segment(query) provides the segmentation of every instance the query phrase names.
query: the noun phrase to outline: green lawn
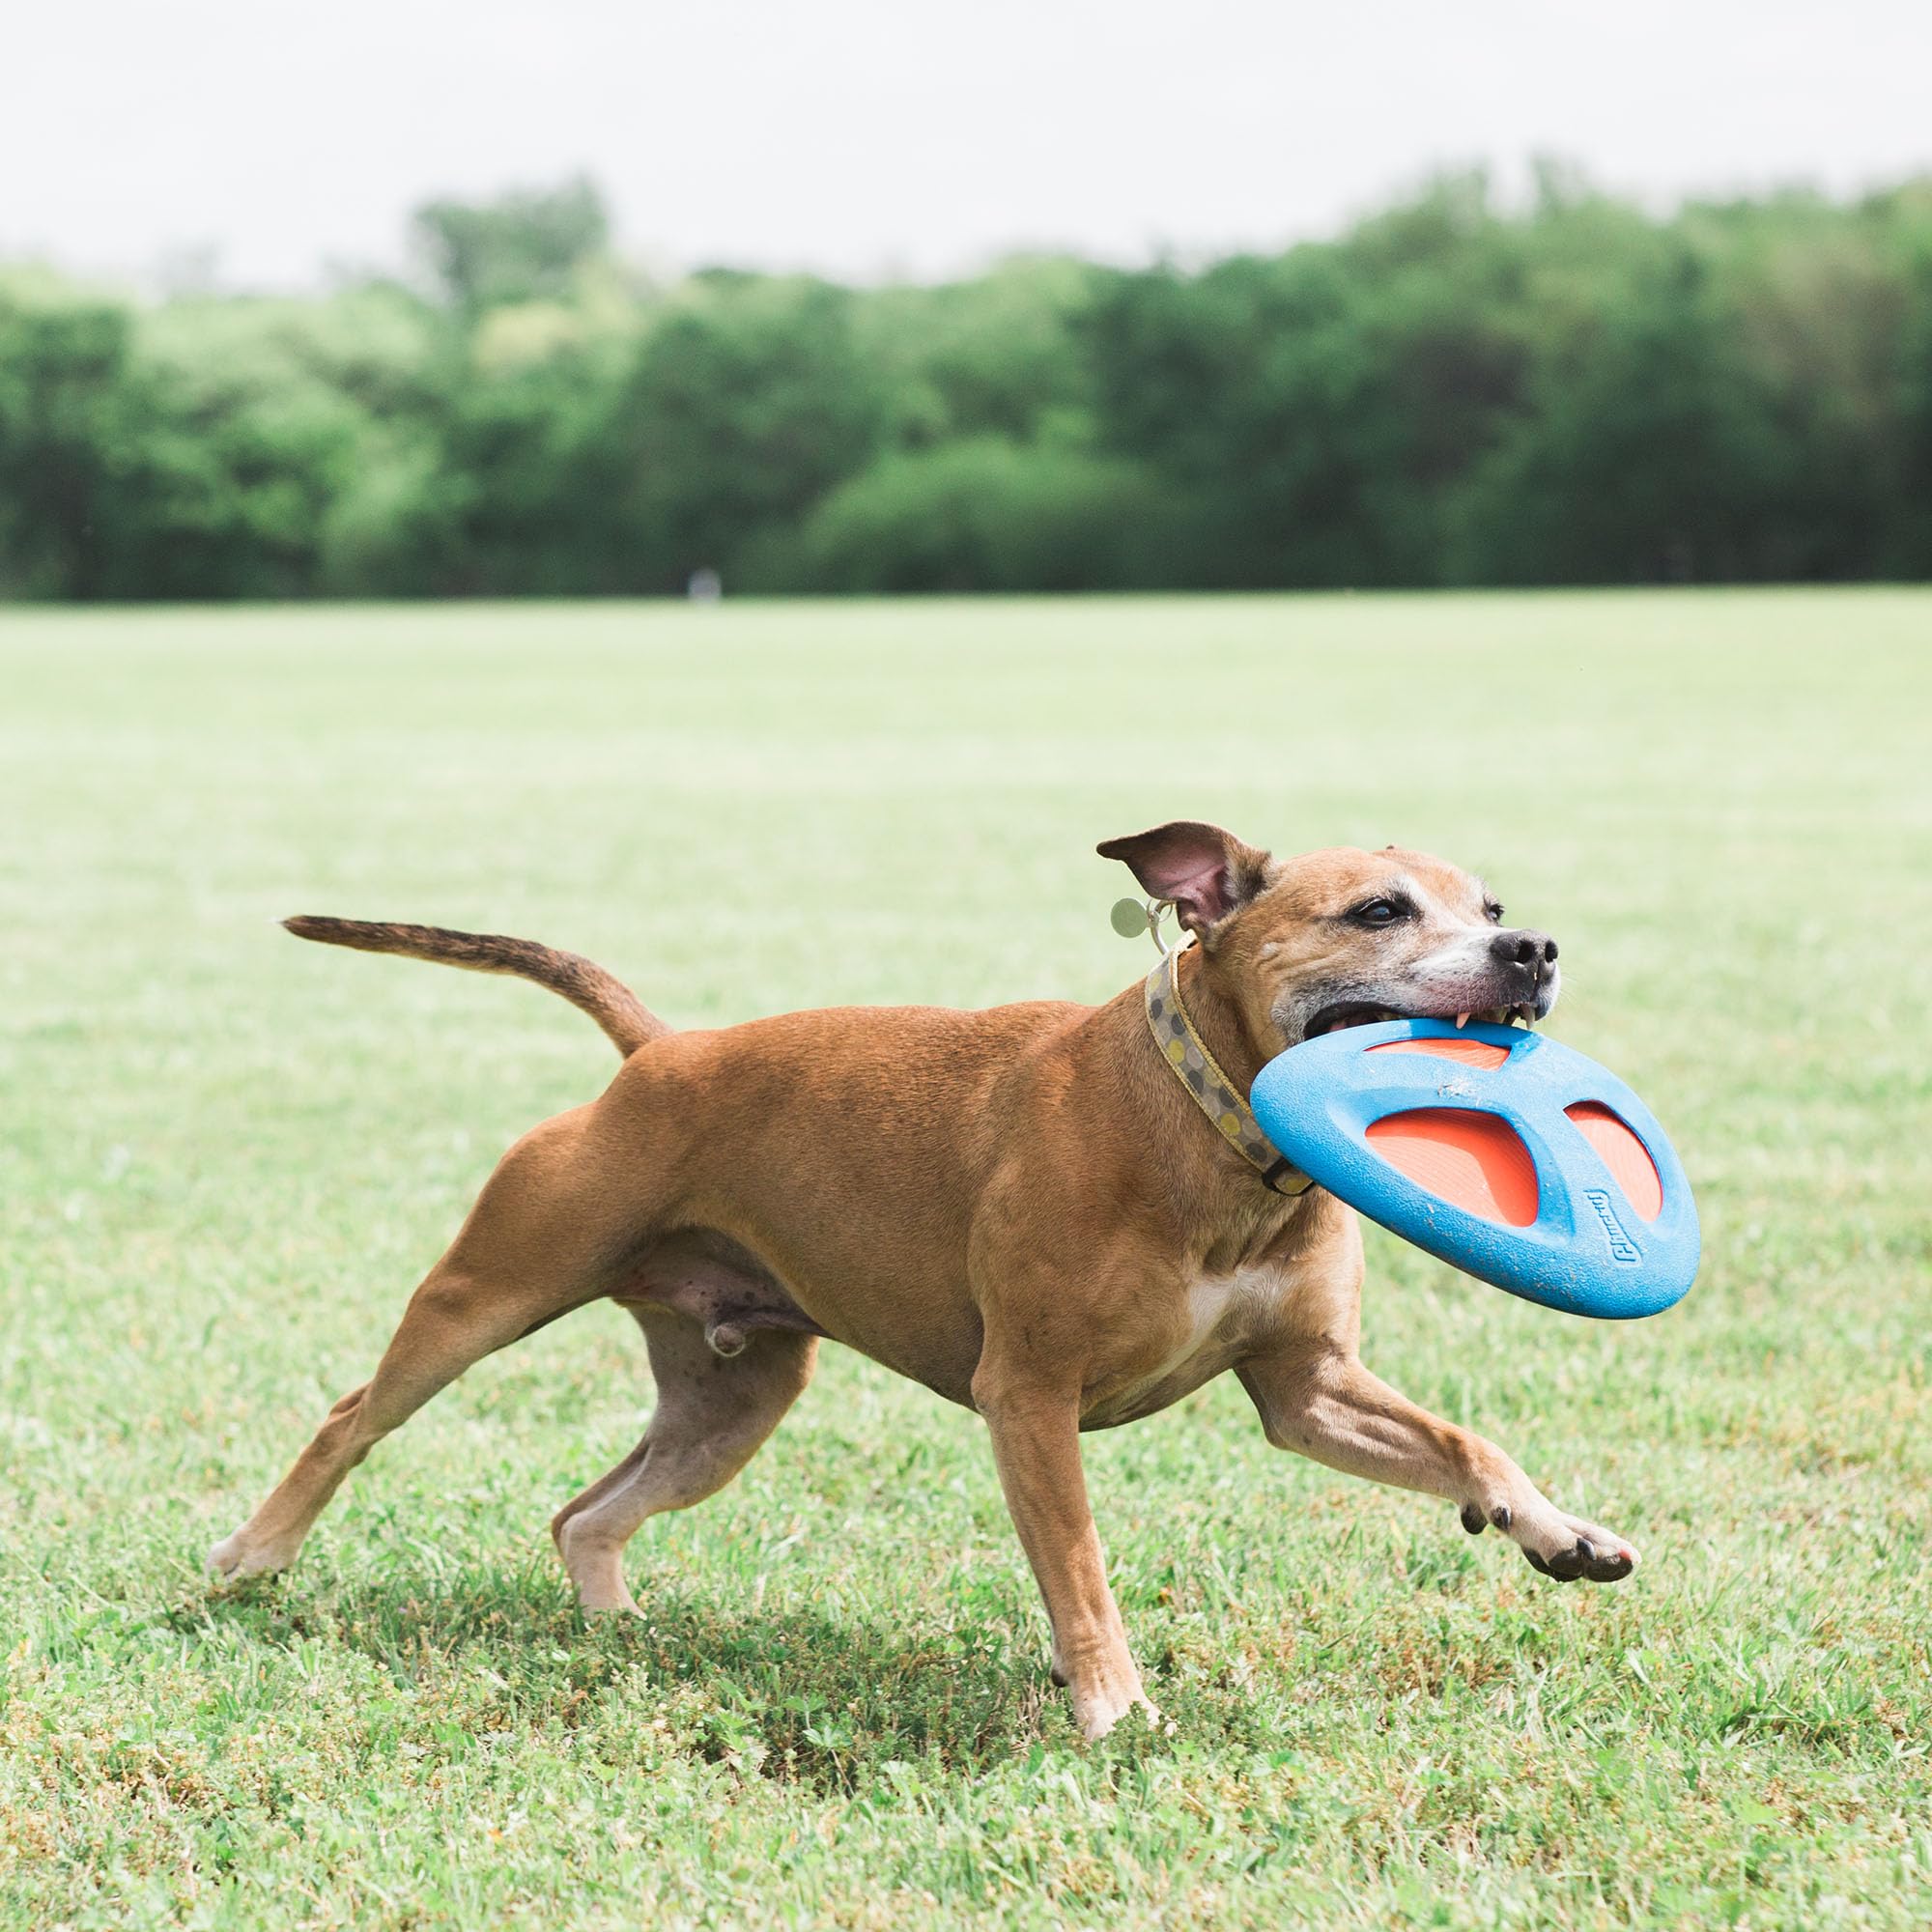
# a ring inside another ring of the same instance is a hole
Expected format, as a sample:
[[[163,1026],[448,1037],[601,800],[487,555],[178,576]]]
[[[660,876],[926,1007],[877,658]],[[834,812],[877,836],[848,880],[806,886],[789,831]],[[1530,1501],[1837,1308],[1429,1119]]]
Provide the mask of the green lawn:
[[[1927,1395],[1932,594],[1837,593],[0,614],[0,1921],[8,1926],[1529,1925],[1921,1926],[1932,1920],[1932,1395]],[[1650,1323],[1595,1326],[1521,1304],[1374,1235],[1365,1358],[1419,1401],[1499,1440],[1557,1500],[1632,1537],[1645,1565],[1617,1588],[1553,1587],[1443,1504],[1369,1488],[1271,1451],[1232,1378],[1151,1422],[1088,1439],[1089,1474],[1130,1638],[1174,1731],[1082,1747],[1045,1673],[1046,1631],[975,1419],[836,1349],[774,1442],[721,1498],[648,1525],[631,1548],[644,1624],[582,1628],[548,1547],[548,1514],[633,1442],[651,1401],[640,1346],[621,1313],[594,1309],[479,1367],[355,1475],[286,1579],[222,1594],[199,1567],[375,1354],[502,1147],[531,1122],[595,1094],[614,1063],[589,1023],[534,988],[296,945],[272,922],[302,909],[511,930],[591,952],[685,1026],[823,1003],[1108,996],[1149,963],[1106,923],[1124,881],[1093,842],[1172,815],[1210,816],[1277,848],[1404,839],[1485,869],[1516,915],[1560,935],[1568,988],[1553,1030],[1626,1074],[1671,1127],[1700,1193],[1707,1262],[1690,1300]]]

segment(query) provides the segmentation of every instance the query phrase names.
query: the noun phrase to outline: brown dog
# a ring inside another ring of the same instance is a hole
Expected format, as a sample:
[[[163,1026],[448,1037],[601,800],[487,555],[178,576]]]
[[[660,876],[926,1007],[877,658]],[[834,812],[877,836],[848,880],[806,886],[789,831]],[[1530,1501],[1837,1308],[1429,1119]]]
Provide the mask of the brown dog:
[[[1149,1415],[1233,1368],[1256,1404],[1268,1439],[1339,1469],[1449,1498],[1471,1533],[1494,1524],[1547,1576],[1610,1581],[1630,1574],[1636,1555],[1617,1535],[1555,1508],[1494,1445],[1414,1406],[1358,1361],[1361,1241],[1351,1210],[1243,1147],[1235,1112],[1205,1118],[1182,1046],[1184,1025],[1209,1076],[1243,1094],[1264,1061],[1313,1034],[1392,1013],[1540,1019],[1557,997],[1556,945],[1541,933],[1501,927],[1501,909],[1469,875],[1418,852],[1333,849],[1282,862],[1205,824],[1182,821],[1103,845],[1194,936],[1164,989],[1136,986],[1100,1008],[1036,1002],[974,1013],[917,1008],[805,1011],[716,1031],[675,1034],[591,962],[515,940],[327,920],[290,921],[301,937],[533,978],[591,1013],[626,1057],[605,1094],[530,1131],[505,1154],[449,1249],[417,1290],[371,1381],[339,1401],[278,1489],[210,1558],[226,1577],[286,1567],[340,1481],[373,1445],[476,1361],[577,1307],[607,1296],[630,1309],[645,1333],[658,1406],[638,1448],[556,1515],[552,1532],[586,1612],[636,1608],[619,1568],[623,1547],[648,1516],[712,1495],[743,1467],[807,1385],[820,1336],[843,1342],[983,1416],[1011,1515],[1052,1619],[1052,1668],[1091,1739],[1146,1698],[1109,1586],[1084,1483],[1078,1433]]]

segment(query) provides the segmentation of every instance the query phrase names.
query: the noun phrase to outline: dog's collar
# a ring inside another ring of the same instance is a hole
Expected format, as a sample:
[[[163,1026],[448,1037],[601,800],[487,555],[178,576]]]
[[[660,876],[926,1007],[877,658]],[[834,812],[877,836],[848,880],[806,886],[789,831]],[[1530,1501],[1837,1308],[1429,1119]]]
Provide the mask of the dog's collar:
[[[1220,1135],[1255,1169],[1266,1185],[1282,1195],[1298,1196],[1310,1186],[1310,1178],[1294,1167],[1268,1139],[1247,1104],[1198,1034],[1180,997],[1178,974],[1181,948],[1165,954],[1144,982],[1147,1021],[1162,1059]]]

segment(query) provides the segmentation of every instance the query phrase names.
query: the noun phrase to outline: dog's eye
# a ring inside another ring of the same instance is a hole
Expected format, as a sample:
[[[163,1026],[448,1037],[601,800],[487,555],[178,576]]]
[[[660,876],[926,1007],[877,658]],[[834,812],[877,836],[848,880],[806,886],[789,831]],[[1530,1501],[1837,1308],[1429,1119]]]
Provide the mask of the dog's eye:
[[[1484,908],[1486,916],[1492,923],[1500,924],[1504,916],[1504,909],[1502,905],[1493,901],[1488,901]]]
[[[1360,923],[1373,927],[1384,927],[1411,916],[1412,909],[1403,900],[1383,897],[1372,900],[1356,908],[1351,916]]]

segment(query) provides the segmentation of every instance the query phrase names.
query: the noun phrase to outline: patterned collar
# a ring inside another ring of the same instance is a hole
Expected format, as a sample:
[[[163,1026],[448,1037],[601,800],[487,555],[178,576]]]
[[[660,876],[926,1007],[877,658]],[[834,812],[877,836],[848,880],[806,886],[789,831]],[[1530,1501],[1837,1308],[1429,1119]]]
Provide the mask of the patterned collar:
[[[1264,1133],[1256,1118],[1196,1031],[1179,993],[1178,971],[1181,948],[1165,954],[1144,983],[1148,1024],[1163,1060],[1218,1132],[1258,1173],[1268,1187],[1287,1196],[1298,1196],[1311,1185],[1309,1177],[1294,1167]]]

